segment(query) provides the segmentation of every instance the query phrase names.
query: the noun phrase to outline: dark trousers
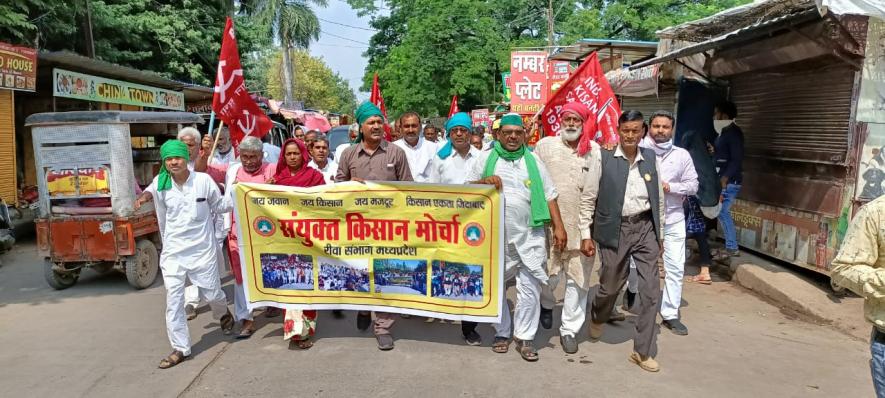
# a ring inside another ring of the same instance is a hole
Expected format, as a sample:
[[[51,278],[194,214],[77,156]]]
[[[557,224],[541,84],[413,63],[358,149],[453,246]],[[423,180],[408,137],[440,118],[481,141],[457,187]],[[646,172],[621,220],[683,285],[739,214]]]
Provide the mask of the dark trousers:
[[[700,265],[705,266],[712,266],[712,259],[710,247],[708,240],[707,231],[699,232],[688,235],[689,238],[695,239],[698,245],[698,249],[700,258]]]
[[[462,321],[461,324],[462,333],[465,337],[466,336],[475,330],[477,325],[477,322],[466,321]]]
[[[654,357],[657,353],[656,339],[657,335],[656,317],[659,311],[660,287],[659,271],[657,261],[660,255],[660,247],[654,231],[653,221],[650,216],[634,221],[622,220],[618,248],[599,247],[602,265],[600,271],[600,286],[594,298],[591,311],[593,322],[604,323],[608,321],[629,273],[629,264],[631,256],[634,260],[638,277],[639,315],[636,321],[636,334],[634,338],[634,351],[644,356]]]

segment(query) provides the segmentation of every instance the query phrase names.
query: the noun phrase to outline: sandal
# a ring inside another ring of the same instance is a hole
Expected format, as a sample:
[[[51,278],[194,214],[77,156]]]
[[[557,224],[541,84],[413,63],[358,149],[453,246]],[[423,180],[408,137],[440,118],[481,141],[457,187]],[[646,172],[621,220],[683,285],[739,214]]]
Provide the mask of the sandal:
[[[712,280],[710,276],[708,274],[706,278],[701,277],[703,276],[701,275],[695,275],[689,279],[691,282],[706,285],[710,285],[712,284]]]
[[[178,351],[173,351],[170,355],[160,361],[159,368],[162,369],[167,369],[172,367],[182,362],[188,358],[188,356],[185,356],[182,352]]]
[[[309,349],[313,346],[313,342],[310,338],[301,340],[297,340],[293,338],[294,339],[290,339],[289,346],[288,345],[289,350],[305,350]]]
[[[522,358],[527,361],[532,362],[538,361],[539,357],[537,351],[533,346],[533,342],[524,340],[515,339],[517,349]]]
[[[511,341],[510,339],[496,336],[493,344],[492,348],[495,353],[503,354],[508,352]]]
[[[246,339],[252,336],[255,332],[254,321],[247,326],[243,327],[240,332],[236,337],[238,339]]]
[[[235,323],[232,315],[229,311],[220,318],[219,322],[222,330],[225,335],[230,335]]]

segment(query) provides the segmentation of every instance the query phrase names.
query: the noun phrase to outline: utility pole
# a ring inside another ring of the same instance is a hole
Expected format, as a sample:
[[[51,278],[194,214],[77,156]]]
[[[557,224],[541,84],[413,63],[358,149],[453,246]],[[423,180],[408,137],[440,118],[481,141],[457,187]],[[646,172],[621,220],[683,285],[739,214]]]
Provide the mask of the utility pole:
[[[92,25],[92,18],[90,0],[84,0],[85,4],[86,12],[86,19],[84,22],[84,34],[86,51],[86,55],[90,58],[95,58],[95,51],[93,34]]]
[[[547,17],[547,25],[548,30],[547,34],[548,42],[548,51],[551,55],[554,50],[554,27],[553,0],[548,0]]]

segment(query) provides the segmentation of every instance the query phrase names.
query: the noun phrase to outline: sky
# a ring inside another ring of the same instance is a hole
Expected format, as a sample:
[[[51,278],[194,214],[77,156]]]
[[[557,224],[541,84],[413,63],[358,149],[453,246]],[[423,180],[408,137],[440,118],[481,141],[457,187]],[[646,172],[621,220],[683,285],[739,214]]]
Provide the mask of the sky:
[[[351,89],[356,93],[358,102],[367,99],[369,95],[367,92],[358,92],[361,86],[364,73],[368,61],[362,54],[368,47],[368,43],[373,33],[368,26],[369,16],[359,18],[356,13],[344,0],[329,0],[327,8],[315,8],[315,12],[320,20],[322,32],[318,41],[311,43],[310,50],[311,55],[322,57],[330,68],[349,81]],[[347,24],[353,27],[342,26]]]

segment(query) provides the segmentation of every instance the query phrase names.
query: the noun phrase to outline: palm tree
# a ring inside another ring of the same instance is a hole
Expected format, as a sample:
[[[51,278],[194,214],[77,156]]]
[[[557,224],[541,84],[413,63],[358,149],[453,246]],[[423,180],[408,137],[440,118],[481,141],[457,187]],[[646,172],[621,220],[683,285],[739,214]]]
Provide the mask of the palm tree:
[[[282,55],[283,59],[283,81],[285,97],[284,102],[288,104],[294,100],[293,90],[294,72],[291,55],[291,49],[308,49],[311,40],[318,40],[321,30],[319,21],[310,4],[321,7],[327,7],[327,0],[251,0],[254,5],[254,14],[263,25],[268,27],[275,39],[279,41],[283,49]]]

